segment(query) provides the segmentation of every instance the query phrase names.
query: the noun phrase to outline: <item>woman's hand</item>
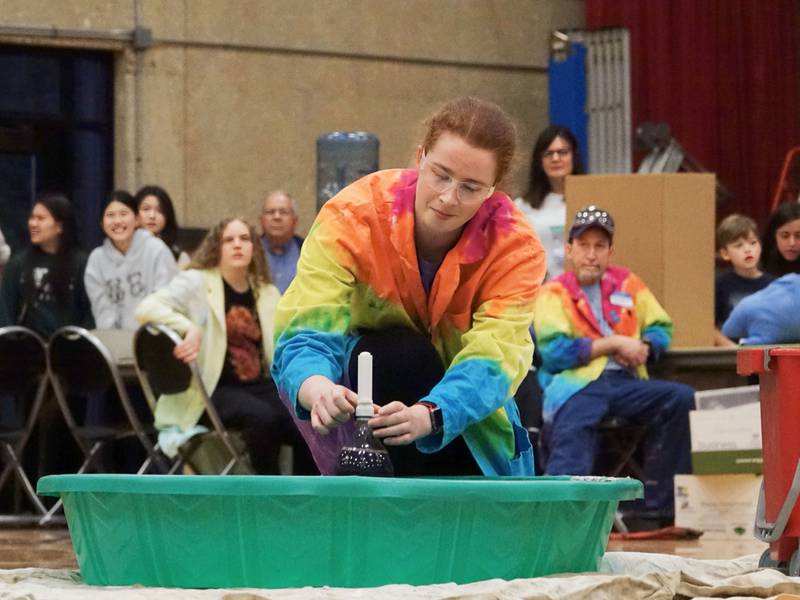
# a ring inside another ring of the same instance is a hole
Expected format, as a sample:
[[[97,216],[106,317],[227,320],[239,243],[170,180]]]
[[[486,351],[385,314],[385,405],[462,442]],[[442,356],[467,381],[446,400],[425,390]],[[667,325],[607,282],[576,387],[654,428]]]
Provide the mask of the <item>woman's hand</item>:
[[[311,425],[316,432],[325,435],[335,428],[349,420],[354,413],[358,398],[356,393],[341,385],[336,384],[326,377],[318,375],[309,377],[302,383],[298,392],[298,402],[311,413]]]
[[[187,330],[182,342],[176,345],[173,353],[176,358],[188,364],[195,360],[198,356],[202,337],[202,330],[192,323]]]
[[[377,415],[369,421],[375,436],[382,439],[386,445],[406,445],[430,434],[432,430],[430,412],[426,406],[416,404],[409,407],[397,400],[379,408]]]

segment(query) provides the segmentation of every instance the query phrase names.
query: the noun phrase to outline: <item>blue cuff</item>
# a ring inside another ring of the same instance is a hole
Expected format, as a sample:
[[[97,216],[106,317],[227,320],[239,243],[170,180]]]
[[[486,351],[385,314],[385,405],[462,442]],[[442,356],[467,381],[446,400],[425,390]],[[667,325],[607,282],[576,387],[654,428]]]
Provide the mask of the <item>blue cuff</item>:
[[[575,340],[577,359],[577,363],[579,366],[583,366],[589,363],[591,359],[592,345],[592,339],[588,337],[583,337]]]

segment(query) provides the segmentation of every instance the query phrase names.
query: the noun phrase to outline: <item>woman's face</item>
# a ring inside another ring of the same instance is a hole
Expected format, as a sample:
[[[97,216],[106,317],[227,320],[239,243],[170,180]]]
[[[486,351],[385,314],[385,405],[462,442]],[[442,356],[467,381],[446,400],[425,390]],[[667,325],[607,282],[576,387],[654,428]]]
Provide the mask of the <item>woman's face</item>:
[[[164,228],[166,223],[166,219],[163,213],[159,199],[153,195],[148,195],[139,203],[138,216],[140,226],[146,228],[154,235],[159,237]]]
[[[57,221],[46,207],[40,203],[36,203],[33,208],[30,216],[28,222],[29,231],[32,244],[38,246],[44,250],[54,252],[58,249],[58,245],[63,228],[61,223]]]
[[[137,224],[136,216],[133,210],[122,202],[114,200],[108,204],[103,214],[102,223],[102,227],[105,234],[117,248],[123,251],[127,249],[133,237]]]
[[[223,270],[232,269],[247,269],[252,261],[253,253],[253,240],[251,239],[249,227],[240,220],[232,220],[225,228],[222,233],[220,257],[220,266]]]
[[[461,137],[451,132],[444,132],[435,143],[419,161],[419,176],[416,187],[415,208],[415,223],[419,234],[432,236],[459,235],[462,227],[472,218],[492,192],[496,177],[497,163],[494,154],[488,150],[472,146]]]
[[[573,172],[573,150],[568,141],[561,137],[556,137],[551,143],[542,155],[542,168],[549,179],[562,179]]]
[[[795,219],[784,224],[776,230],[776,244],[779,251],[785,260],[792,262],[800,257],[800,219]]]

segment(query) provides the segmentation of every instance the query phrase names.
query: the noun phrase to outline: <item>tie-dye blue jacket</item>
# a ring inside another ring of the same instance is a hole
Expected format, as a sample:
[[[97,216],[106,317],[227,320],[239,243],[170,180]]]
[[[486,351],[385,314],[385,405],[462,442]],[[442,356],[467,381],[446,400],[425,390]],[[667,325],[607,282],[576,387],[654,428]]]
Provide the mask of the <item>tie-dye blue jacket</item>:
[[[372,173],[342,190],[323,206],[303,246],[296,277],[278,305],[276,317],[276,347],[272,371],[282,396],[301,419],[309,414],[296,400],[301,383],[311,375],[323,375],[341,384],[360,330],[404,326],[429,336],[446,369],[445,375],[425,399],[441,407],[444,419],[444,431],[415,441],[422,452],[435,452],[461,434],[485,475],[532,475],[532,451],[512,394],[529,370],[533,349],[528,328],[532,319],[533,300],[545,272],[544,252],[525,218],[506,195],[498,191],[488,198],[465,226],[458,242],[445,256],[428,295],[423,288],[414,241],[414,210],[417,170],[389,170]],[[324,437],[313,432],[307,420],[297,423],[323,473],[332,471],[342,438],[348,435],[347,427],[339,427]]]
[[[601,375],[608,362],[608,356],[601,356],[591,359],[592,340],[604,337],[589,303],[574,274],[567,272],[545,284],[537,296],[534,313],[534,326],[539,350],[543,362],[537,376],[544,393],[543,414],[545,421],[551,422],[558,409],[571,397]],[[600,281],[603,313],[614,333],[645,340],[650,344],[650,359],[655,360],[671,343],[673,325],[670,318],[640,278],[625,268],[610,265]],[[648,377],[645,365],[640,365],[635,372],[638,377],[644,379]]]

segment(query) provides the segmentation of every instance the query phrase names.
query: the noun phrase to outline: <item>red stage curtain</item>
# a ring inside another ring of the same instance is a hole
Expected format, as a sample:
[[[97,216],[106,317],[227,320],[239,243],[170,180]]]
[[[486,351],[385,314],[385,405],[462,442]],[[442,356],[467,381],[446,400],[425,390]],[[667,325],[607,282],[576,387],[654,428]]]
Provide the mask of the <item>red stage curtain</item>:
[[[644,121],[667,122],[676,138],[693,157],[716,175],[734,194],[733,198],[718,208],[718,218],[736,211],[748,214],[764,225],[784,157],[791,147],[800,145],[800,119],[798,115],[798,27],[797,0],[586,0],[586,22],[589,29],[621,26],[629,29],[631,37],[632,116],[634,128]]]

